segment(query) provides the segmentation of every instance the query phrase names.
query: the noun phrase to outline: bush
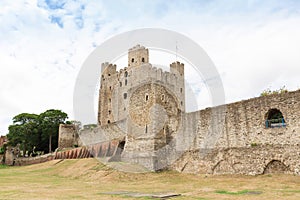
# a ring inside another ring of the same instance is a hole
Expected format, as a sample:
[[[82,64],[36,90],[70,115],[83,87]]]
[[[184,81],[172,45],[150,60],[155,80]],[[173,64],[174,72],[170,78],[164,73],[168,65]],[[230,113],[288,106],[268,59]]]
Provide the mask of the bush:
[[[282,88],[281,86],[281,88],[277,90],[273,90],[273,91],[269,89],[269,88],[263,91],[260,95],[261,96],[266,96],[270,95],[279,94],[287,93],[288,91],[285,87],[284,85]]]
[[[4,147],[0,147],[0,154],[4,154],[5,152],[5,148]]]

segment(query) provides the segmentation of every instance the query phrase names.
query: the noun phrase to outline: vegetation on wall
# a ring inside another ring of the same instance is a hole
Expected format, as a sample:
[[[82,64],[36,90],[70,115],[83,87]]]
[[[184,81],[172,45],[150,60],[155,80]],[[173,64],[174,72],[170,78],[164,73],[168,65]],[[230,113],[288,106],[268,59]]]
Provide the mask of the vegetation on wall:
[[[282,88],[281,86],[281,88],[277,90],[273,90],[269,89],[270,88],[264,90],[260,95],[261,96],[266,96],[276,94],[280,94],[287,93],[288,91],[284,85]]]
[[[0,156],[2,153],[3,155],[5,151],[5,147],[0,147]]]
[[[66,113],[65,113],[60,110],[50,109],[38,115],[36,114],[23,113],[18,115],[13,118],[13,124],[9,126],[9,132],[7,136],[9,142],[8,144],[12,146],[20,145],[20,150],[23,150],[24,154],[27,151],[33,153],[33,154],[38,151],[48,152],[52,152],[52,150],[56,149],[58,144],[58,134],[59,124],[65,123],[65,121],[68,117]]]

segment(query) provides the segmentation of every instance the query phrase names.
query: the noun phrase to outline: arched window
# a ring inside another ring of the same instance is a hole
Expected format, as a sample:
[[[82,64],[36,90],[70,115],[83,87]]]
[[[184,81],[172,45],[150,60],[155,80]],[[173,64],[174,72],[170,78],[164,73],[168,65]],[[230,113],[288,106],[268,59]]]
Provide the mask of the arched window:
[[[132,58],[131,60],[132,64],[134,62],[134,58]]]
[[[126,78],[125,81],[125,86],[127,86],[127,82],[128,83]]]
[[[125,76],[126,78],[128,76],[128,72],[126,70],[124,74]]]
[[[145,60],[146,59],[142,58],[142,62],[145,62]]]
[[[277,109],[271,109],[266,113],[265,117],[266,119],[265,124],[266,128],[285,127],[286,125],[286,123],[283,115],[281,111]]]
[[[110,120],[108,120],[107,123],[110,124]]]
[[[127,99],[127,93],[124,93],[123,95],[124,99]]]

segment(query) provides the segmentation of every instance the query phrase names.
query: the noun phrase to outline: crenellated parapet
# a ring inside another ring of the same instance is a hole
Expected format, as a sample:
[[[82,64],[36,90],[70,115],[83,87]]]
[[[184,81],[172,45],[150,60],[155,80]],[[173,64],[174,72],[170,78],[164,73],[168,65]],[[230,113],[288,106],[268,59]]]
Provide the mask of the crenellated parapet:
[[[138,45],[128,50],[128,66],[118,71],[116,65],[108,63],[103,63],[101,67],[102,71],[101,78],[101,84],[99,92],[98,125],[104,125],[121,120],[126,119],[128,115],[128,106],[130,95],[134,89],[148,83],[157,83],[162,85],[168,89],[175,96],[180,106],[180,110],[184,111],[185,109],[184,71],[184,64],[179,62],[170,63],[170,72],[164,71],[160,68],[153,66],[149,63],[149,53],[148,48]]]

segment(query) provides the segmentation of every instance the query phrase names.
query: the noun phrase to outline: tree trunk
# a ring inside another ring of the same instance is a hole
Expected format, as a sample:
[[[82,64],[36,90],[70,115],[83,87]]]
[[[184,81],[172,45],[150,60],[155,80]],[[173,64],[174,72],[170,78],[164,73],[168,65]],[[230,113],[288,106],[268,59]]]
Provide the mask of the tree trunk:
[[[52,151],[51,147],[52,145],[52,134],[50,134],[49,137],[49,153],[53,152]]]
[[[24,141],[23,146],[23,157],[25,157],[26,153],[26,141]]]

